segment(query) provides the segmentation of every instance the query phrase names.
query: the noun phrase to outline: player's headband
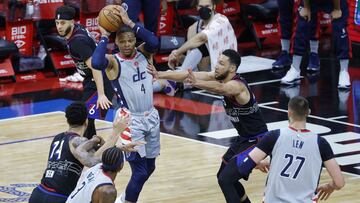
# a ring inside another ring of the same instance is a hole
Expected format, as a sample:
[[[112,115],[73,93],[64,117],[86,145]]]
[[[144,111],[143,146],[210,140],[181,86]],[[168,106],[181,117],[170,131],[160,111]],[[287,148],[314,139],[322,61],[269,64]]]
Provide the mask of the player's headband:
[[[71,7],[67,6],[62,6],[60,7],[56,10],[55,17],[56,20],[73,20],[75,17],[75,9]]]
[[[70,15],[72,14],[64,13],[57,13],[56,16],[56,18],[54,19],[59,20],[70,20],[74,19],[74,16]]]

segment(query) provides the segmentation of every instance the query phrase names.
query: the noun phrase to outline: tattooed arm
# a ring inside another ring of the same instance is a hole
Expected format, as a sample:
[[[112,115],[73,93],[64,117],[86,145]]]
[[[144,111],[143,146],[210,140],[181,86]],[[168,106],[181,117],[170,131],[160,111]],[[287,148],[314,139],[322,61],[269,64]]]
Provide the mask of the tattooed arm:
[[[84,166],[89,167],[91,167],[102,161],[99,157],[95,156],[93,152],[90,152],[97,144],[101,142],[100,138],[96,136],[93,137],[93,138],[89,140],[85,138],[81,137],[76,137],[70,140],[69,147],[70,145],[70,150],[71,152],[77,160],[81,162]]]

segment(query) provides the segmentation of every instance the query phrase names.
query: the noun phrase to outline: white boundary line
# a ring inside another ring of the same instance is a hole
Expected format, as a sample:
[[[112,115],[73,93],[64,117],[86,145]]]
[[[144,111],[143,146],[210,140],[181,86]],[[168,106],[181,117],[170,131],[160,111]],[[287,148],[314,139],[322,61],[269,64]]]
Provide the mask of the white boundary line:
[[[57,113],[61,113],[64,114],[64,112],[62,111],[52,111],[54,112],[50,112],[35,114],[23,116],[19,116],[11,118],[1,119],[0,118],[0,122],[5,121],[20,119],[25,118],[36,117],[38,116],[49,115]]]
[[[334,117],[326,118],[330,120],[334,120],[346,118],[349,116],[337,116],[339,117]]]
[[[360,125],[355,124],[341,121],[335,120],[333,119],[338,117],[328,118],[324,118],[319,116],[309,115],[310,118],[313,118],[321,120],[330,122],[337,123],[341,124],[355,127],[360,128]],[[276,102],[269,102],[261,104],[258,105],[263,108],[287,113],[287,110],[283,109],[276,108],[276,107],[267,106],[265,105],[276,104],[279,102],[274,101]]]
[[[222,99],[224,97],[220,96],[211,94],[204,90],[194,90],[196,91],[191,91],[191,93],[201,95],[210,97],[218,99]]]
[[[252,86],[264,84],[272,83],[281,81],[281,79],[276,79],[272,80],[262,81],[258,82],[248,83],[249,86]]]

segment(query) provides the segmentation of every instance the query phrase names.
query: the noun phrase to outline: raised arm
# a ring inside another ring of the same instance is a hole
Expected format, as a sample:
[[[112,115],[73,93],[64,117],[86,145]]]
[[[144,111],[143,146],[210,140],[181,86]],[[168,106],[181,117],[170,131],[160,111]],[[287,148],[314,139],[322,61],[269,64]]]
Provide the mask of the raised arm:
[[[100,137],[96,136],[89,140],[85,139],[82,137],[76,137],[70,140],[70,150],[74,157],[81,162],[84,166],[91,167],[100,162],[101,160],[102,153],[107,149],[114,146],[118,140],[121,134],[125,129],[128,125],[130,119],[128,115],[124,116],[120,115],[115,120],[113,124],[113,130],[112,135],[108,136],[106,140],[102,145],[95,153],[91,152],[92,149],[103,141]],[[135,146],[136,146],[136,144],[132,144]]]
[[[156,52],[158,48],[159,44],[158,38],[155,36],[156,35],[139,24],[134,22],[130,20],[127,13],[123,7],[119,6],[119,12],[122,19],[123,23],[131,28],[137,37],[141,39],[141,40],[145,42],[140,46],[138,48],[143,54],[149,58],[151,58],[152,54]]]

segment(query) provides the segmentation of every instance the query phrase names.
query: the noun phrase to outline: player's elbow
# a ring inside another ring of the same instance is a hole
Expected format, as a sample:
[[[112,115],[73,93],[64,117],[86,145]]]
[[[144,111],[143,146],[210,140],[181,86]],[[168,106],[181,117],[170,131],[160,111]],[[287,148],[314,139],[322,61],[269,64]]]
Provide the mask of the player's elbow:
[[[201,44],[201,45],[206,43],[208,39],[207,40],[207,35],[204,33],[199,33],[198,35],[198,39]]]
[[[106,69],[108,62],[109,61],[105,58],[101,59],[98,57],[93,56],[91,60],[91,64],[92,68],[96,69],[97,70],[102,70]]]
[[[152,35],[146,43],[145,42],[144,48],[147,52],[151,53],[155,53],[158,48],[159,44],[159,41],[157,37],[153,34]]]

